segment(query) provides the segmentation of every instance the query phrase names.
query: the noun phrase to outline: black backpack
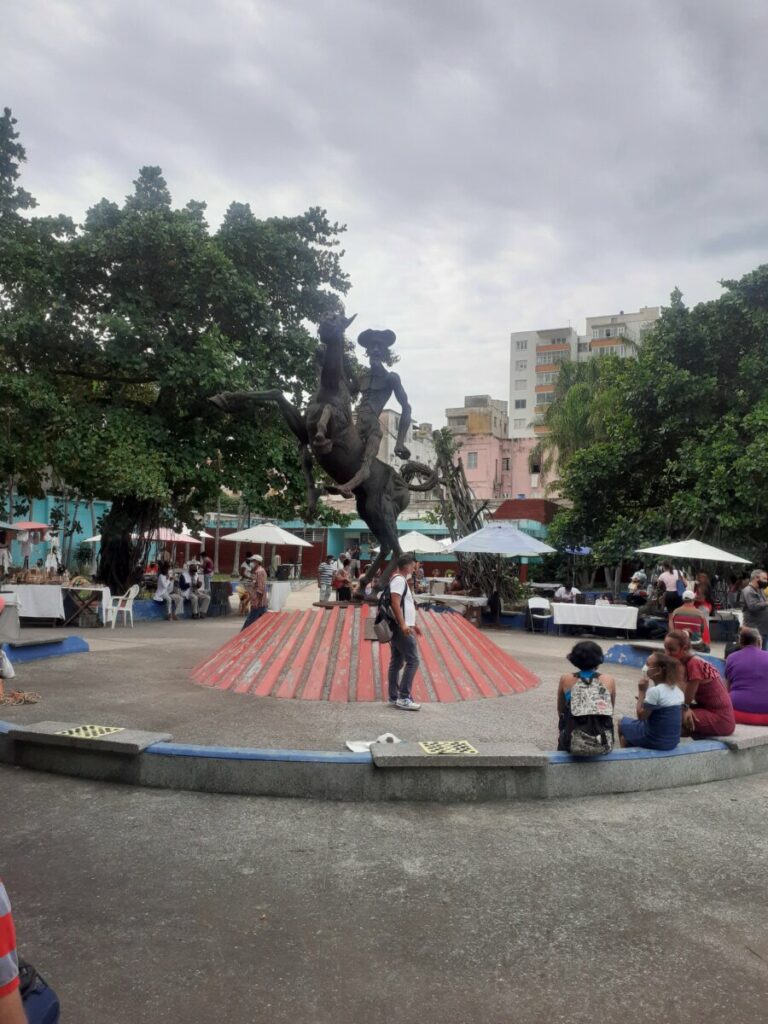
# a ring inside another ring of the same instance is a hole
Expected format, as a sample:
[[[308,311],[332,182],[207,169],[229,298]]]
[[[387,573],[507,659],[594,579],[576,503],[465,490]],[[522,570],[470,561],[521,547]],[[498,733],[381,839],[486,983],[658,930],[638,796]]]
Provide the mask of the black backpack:
[[[379,595],[377,605],[377,612],[374,622],[374,632],[377,638],[380,643],[387,643],[391,642],[396,625],[396,621],[391,606],[391,591],[388,583],[383,589]]]

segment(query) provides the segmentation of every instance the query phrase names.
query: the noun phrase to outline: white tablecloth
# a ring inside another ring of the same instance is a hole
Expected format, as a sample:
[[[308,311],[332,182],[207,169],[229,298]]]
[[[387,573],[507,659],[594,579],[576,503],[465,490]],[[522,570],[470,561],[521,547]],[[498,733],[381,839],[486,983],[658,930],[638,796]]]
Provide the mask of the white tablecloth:
[[[45,585],[11,584],[3,588],[18,595],[20,603],[19,613],[22,618],[64,619],[64,612],[62,590],[60,586],[54,585]]]
[[[290,581],[271,581],[268,585],[268,609],[271,611],[280,611],[285,605],[291,592]]]
[[[637,629],[637,619],[638,611],[637,607],[608,605],[587,605],[560,603],[553,603],[554,624],[558,626],[565,625],[579,625],[614,629],[633,630]]]
[[[0,613],[0,644],[5,642],[18,640],[20,637],[20,630],[18,596],[13,593],[4,593],[1,595],[5,603],[5,607],[2,613]]]

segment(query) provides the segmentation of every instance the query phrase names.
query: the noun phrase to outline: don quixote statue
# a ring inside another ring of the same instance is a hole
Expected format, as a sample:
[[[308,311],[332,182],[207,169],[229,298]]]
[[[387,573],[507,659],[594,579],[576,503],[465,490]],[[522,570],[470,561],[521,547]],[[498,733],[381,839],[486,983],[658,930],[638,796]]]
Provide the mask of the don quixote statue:
[[[350,385],[345,372],[345,331],[355,318],[338,316],[320,323],[319,371],[317,387],[304,413],[297,408],[277,389],[257,392],[225,392],[210,399],[223,411],[240,415],[252,413],[255,407],[269,403],[276,404],[299,443],[301,464],[307,482],[309,511],[312,516],[322,491],[314,479],[313,459],[336,484],[334,492],[354,496],[358,513],[378,542],[379,554],[359,581],[356,597],[362,595],[367,584],[381,568],[380,586],[386,582],[400,553],[397,528],[397,517],[409,504],[411,491],[429,491],[437,484],[437,472],[429,467],[411,460],[405,441],[411,420],[407,395],[397,374],[387,368],[384,361],[396,338],[392,331],[365,330],[359,335],[358,342],[367,352],[369,363],[359,382],[361,396],[357,411],[353,414]],[[382,432],[379,417],[393,393],[402,410],[395,451],[399,457],[407,460],[398,471],[377,458]]]

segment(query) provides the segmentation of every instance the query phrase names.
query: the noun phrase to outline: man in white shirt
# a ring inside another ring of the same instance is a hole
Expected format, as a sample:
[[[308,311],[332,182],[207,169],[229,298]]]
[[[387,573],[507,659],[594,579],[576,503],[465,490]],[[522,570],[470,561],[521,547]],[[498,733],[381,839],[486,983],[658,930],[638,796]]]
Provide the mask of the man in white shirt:
[[[581,592],[571,584],[567,584],[559,587],[554,594],[554,600],[559,602],[570,603],[574,603],[576,598],[581,595]]]
[[[211,600],[210,594],[205,591],[203,582],[198,571],[198,563],[190,563],[188,567],[182,574],[180,582],[180,588],[183,593],[184,601],[189,601],[193,619],[200,619],[206,617]]]
[[[176,591],[172,574],[168,563],[164,562],[158,567],[157,584],[153,600],[157,603],[165,604],[166,619],[176,621],[183,607],[183,594]]]
[[[390,581],[391,607],[394,619],[388,680],[389,705],[401,710],[419,711],[422,706],[413,700],[411,695],[413,680],[419,667],[418,647],[416,637],[420,635],[420,630],[416,623],[416,607],[408,581],[413,570],[414,560],[412,555],[403,554],[398,558],[397,569]]]

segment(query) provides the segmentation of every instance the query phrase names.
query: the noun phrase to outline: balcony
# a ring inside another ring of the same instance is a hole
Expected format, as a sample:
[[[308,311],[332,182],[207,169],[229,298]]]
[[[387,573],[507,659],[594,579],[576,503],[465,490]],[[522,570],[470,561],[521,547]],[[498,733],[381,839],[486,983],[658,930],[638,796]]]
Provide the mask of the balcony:
[[[537,384],[535,387],[535,393],[538,394],[554,393],[555,389],[555,383],[549,383],[547,384]]]
[[[541,353],[545,352],[550,353],[561,352],[566,353],[570,353],[570,344],[566,342],[567,343],[537,344],[536,347],[536,352]]]

